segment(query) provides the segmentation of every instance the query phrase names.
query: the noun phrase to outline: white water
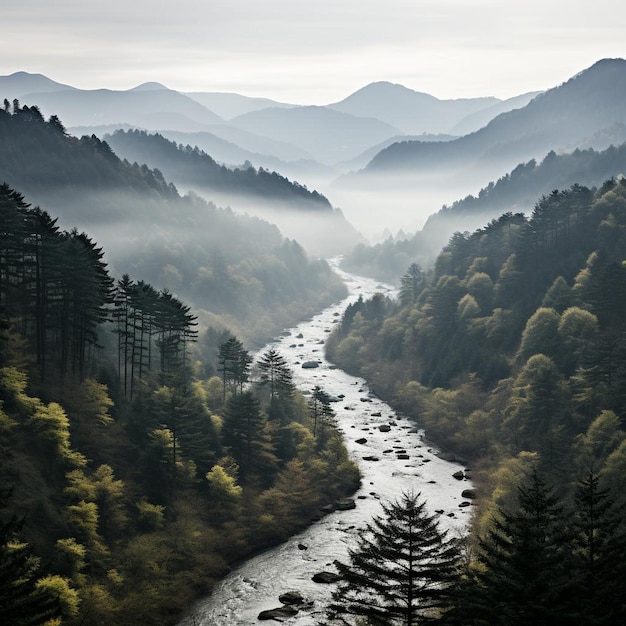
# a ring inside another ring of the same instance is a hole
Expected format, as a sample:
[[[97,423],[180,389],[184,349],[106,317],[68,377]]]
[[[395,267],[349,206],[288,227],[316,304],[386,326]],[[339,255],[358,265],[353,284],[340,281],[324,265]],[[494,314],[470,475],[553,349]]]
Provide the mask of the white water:
[[[257,620],[258,612],[282,606],[277,597],[288,590],[298,591],[314,605],[283,622],[292,626],[313,626],[323,621],[325,605],[335,585],[315,584],[310,578],[317,572],[334,571],[333,560],[346,561],[348,547],[354,547],[360,531],[371,518],[381,512],[380,500],[392,500],[409,490],[421,493],[431,511],[443,510],[440,519],[441,527],[459,535],[464,533],[469,522],[471,507],[460,507],[462,490],[471,486],[467,480],[459,481],[451,475],[463,467],[441,460],[410,421],[398,415],[386,404],[369,393],[366,381],[332,368],[324,358],[323,343],[347,306],[361,295],[366,299],[378,292],[395,296],[393,288],[373,280],[338,271],[345,280],[349,290],[348,298],[298,326],[272,344],[292,366],[295,384],[306,393],[318,385],[331,396],[346,396],[333,406],[350,455],[358,463],[362,476],[361,487],[355,495],[357,506],[354,510],[333,512],[282,544],[247,561],[227,576],[215,589],[211,596],[197,604],[180,626],[249,626],[262,623]],[[319,360],[319,368],[302,369],[301,362]],[[396,451],[402,449],[410,456],[408,460],[397,460]],[[388,433],[379,432],[378,425],[395,423]],[[376,456],[379,461],[364,461],[363,456]],[[366,444],[354,443],[358,438],[367,438]]]

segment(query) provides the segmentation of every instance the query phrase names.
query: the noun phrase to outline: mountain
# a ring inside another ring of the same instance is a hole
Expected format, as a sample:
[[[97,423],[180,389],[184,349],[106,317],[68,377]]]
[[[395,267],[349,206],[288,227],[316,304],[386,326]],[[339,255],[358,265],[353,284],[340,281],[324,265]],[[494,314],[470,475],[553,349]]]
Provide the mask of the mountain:
[[[541,91],[533,91],[510,98],[478,111],[467,116],[461,120],[451,129],[451,133],[460,136],[474,132],[485,126],[494,118],[503,113],[526,106],[530,101],[541,93]]]
[[[618,146],[612,146],[602,151],[587,149],[559,155],[552,151],[540,161],[534,160],[520,164],[505,175],[481,188],[479,192],[455,201],[429,216],[422,229],[410,237],[397,237],[394,241],[388,233],[383,242],[367,248],[361,246],[344,257],[344,267],[359,274],[372,276],[380,280],[395,281],[412,262],[416,261],[423,267],[431,266],[439,252],[456,232],[470,232],[507,213],[530,215],[538,201],[553,194],[554,190],[565,190],[577,185],[594,189],[601,188],[606,181],[621,179],[626,173],[626,125],[623,129],[624,142]]]
[[[320,211],[331,211],[332,207],[325,197],[285,178],[275,172],[271,173],[262,169],[256,170],[250,166],[242,168],[230,168],[219,164],[209,155],[196,147],[188,146],[184,148],[158,134],[149,134],[145,131],[131,130],[125,131],[119,130],[103,137],[117,155],[132,162],[145,163],[152,168],[157,168],[180,188],[201,190],[234,198],[240,197],[273,205]]]
[[[217,114],[222,118],[226,120],[230,120],[238,116],[255,111],[267,108],[292,108],[298,105],[279,102],[267,98],[253,97],[249,97],[234,93],[214,92],[185,92],[185,94]]]
[[[10,100],[22,98],[25,95],[36,92],[39,93],[45,93],[68,90],[74,90],[75,88],[52,80],[41,74],[34,74],[21,71],[5,76],[0,76],[0,99],[6,98]]]
[[[276,226],[256,217],[235,214],[231,209],[222,209],[194,194],[183,196],[158,170],[121,160],[108,144],[95,137],[69,137],[58,120],[45,121],[38,109],[24,106],[10,113],[0,109],[0,180],[26,196],[27,201],[57,216],[60,228],[87,230],[107,251],[107,262],[118,276],[126,273],[183,297],[192,304],[204,323],[230,327],[247,339],[264,339],[345,294],[343,285],[326,264],[308,259],[301,245],[285,239]]]
[[[380,143],[369,148],[351,160],[336,164],[336,168],[344,172],[356,171],[363,168],[381,151],[389,146],[401,141],[426,141],[430,142],[449,141],[457,138],[457,136],[441,134],[424,134],[417,136],[399,136],[391,137]]]
[[[159,134],[149,134],[144,131],[117,131],[104,137],[106,141],[120,157],[156,168],[184,191],[192,191],[218,204],[261,217],[277,225],[283,234],[298,241],[311,253],[322,256],[333,256],[347,251],[363,239],[346,220],[341,212],[334,209],[327,198],[315,191],[311,191],[297,182],[292,182],[275,171],[254,168],[248,163],[239,168],[230,168],[219,164],[210,156],[196,147],[178,145]]]
[[[399,142],[380,152],[365,169],[368,173],[386,172],[402,170],[409,172],[466,167],[473,165],[487,166],[491,172],[504,170],[530,158],[537,158],[551,150],[562,151],[571,150],[617,122],[626,124],[626,62],[622,59],[604,59],[562,84],[537,96],[522,108],[501,114],[479,131],[452,141],[443,143],[423,142]]]
[[[377,119],[359,117],[318,106],[304,106],[288,109],[274,108],[257,111],[233,118],[231,125],[255,134],[294,144],[306,151],[316,160],[324,164],[329,165],[352,158],[371,146],[393,136],[402,134],[398,129]]]
[[[105,89],[92,90],[70,89],[59,91],[37,92],[24,93],[21,97],[22,104],[38,106],[46,116],[56,114],[69,126],[97,125],[126,123],[149,129],[172,128],[189,131],[204,130],[211,124],[221,124],[223,120],[205,107],[185,95],[153,83],[148,89],[144,86],[124,91],[116,91]]]
[[[369,117],[376,118],[399,129],[405,134],[438,133],[448,133],[457,123],[470,114],[490,107],[500,102],[497,98],[490,97],[448,100],[440,100],[428,94],[411,90],[401,85],[388,82],[376,82],[363,87],[340,102],[328,105],[330,109],[360,117]]]

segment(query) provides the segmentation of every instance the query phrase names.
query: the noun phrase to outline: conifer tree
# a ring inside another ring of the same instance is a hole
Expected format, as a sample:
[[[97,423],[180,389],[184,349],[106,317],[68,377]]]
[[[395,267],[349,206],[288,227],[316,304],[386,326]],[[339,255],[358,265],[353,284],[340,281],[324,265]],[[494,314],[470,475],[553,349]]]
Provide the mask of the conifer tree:
[[[569,585],[569,539],[564,528],[564,515],[558,499],[553,495],[539,474],[535,470],[518,489],[516,508],[512,510],[501,510],[485,538],[480,541],[478,560],[480,565],[472,571],[474,577],[464,588],[464,592],[455,612],[460,610],[460,620],[452,622],[468,625],[512,626],[574,624],[568,612],[567,593]]]
[[[57,598],[38,585],[37,559],[33,558],[30,545],[18,541],[18,535],[24,523],[12,515],[9,519],[0,518],[0,623],[13,626],[33,626],[44,624],[60,614],[60,606]],[[0,513],[5,513],[6,503],[11,491],[3,488],[0,492]]]
[[[575,575],[575,582],[572,595],[572,602],[576,610],[576,624],[604,626],[626,623],[626,567],[624,563],[624,554],[626,554],[626,535],[620,514],[614,501],[607,490],[600,488],[598,477],[591,471],[578,483],[575,498],[575,511],[572,519],[573,531],[573,571]]]
[[[400,499],[382,506],[384,515],[374,517],[355,549],[350,551],[348,564],[335,562],[342,579],[333,595],[330,617],[336,623],[357,624],[359,617],[365,617],[368,624],[410,626],[424,623],[447,608],[450,588],[457,574],[459,551],[457,539],[447,537],[448,532],[440,530],[436,515],[429,514],[420,493],[404,493]]]

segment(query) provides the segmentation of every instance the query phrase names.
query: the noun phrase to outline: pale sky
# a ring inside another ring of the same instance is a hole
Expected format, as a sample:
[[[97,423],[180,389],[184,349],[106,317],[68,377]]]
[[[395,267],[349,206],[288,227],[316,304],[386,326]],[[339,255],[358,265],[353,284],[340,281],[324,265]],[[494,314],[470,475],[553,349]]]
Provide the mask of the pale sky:
[[[442,98],[488,96],[503,98],[558,85],[603,57],[626,57],[626,3],[622,0],[399,0],[173,0],[59,0],[7,0],[1,10],[0,76],[22,70],[43,74],[56,81],[87,89],[127,89],[147,81],[157,81],[179,91],[229,91],[299,104],[326,104],[337,101],[372,81],[386,80]]]

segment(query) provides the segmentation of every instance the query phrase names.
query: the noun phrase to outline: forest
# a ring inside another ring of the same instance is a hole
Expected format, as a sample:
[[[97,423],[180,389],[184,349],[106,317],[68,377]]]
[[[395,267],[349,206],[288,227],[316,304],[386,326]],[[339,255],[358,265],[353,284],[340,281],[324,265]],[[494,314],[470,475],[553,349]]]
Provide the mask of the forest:
[[[626,356],[624,304],[626,295],[626,179],[608,179],[598,190],[578,185],[540,197],[530,215],[507,213],[472,233],[454,233],[430,272],[413,262],[402,276],[398,302],[379,296],[350,305],[327,344],[328,357],[341,367],[366,378],[374,390],[425,429],[427,436],[468,465],[477,488],[472,530],[460,579],[456,578],[451,610],[443,614],[443,624],[619,624],[624,622],[624,555],[626,548],[626,525],[620,511],[626,503],[623,478],[626,467]]]
[[[0,159],[0,233],[0,622],[18,625],[171,625],[236,562],[292,535],[359,486],[359,472],[345,450],[329,397],[318,387],[306,395],[296,389],[286,361],[272,348],[254,358],[250,346],[346,292],[325,261],[311,261],[298,243],[284,239],[273,225],[220,208],[191,193],[183,197],[158,169],[119,159],[108,143],[95,137],[71,138],[57,117],[45,121],[37,108],[6,102],[0,114],[0,132],[5,148]],[[464,542],[444,537],[416,493],[382,507],[384,516],[373,520],[349,563],[336,563],[340,577],[328,617],[331,623],[483,625],[549,624],[609,626],[626,622],[624,598],[626,525],[620,512],[625,504],[626,414],[626,181],[618,176],[591,188],[578,183],[540,196],[530,214],[506,212],[473,232],[455,232],[430,269],[420,267],[410,246],[384,253],[399,267],[399,300],[379,296],[350,305],[325,344],[328,358],[347,371],[366,378],[371,389],[414,420],[449,457],[462,461],[476,488],[470,536]],[[106,236],[105,223],[132,234],[112,253],[70,220],[80,217]],[[514,183],[505,181],[481,194],[493,198]],[[395,583],[411,597],[399,608]],[[534,176],[535,164],[509,177]],[[363,603],[362,589],[384,603]]]
[[[262,168],[257,169],[248,163],[241,167],[228,167],[219,164],[210,156],[196,146],[177,144],[158,133],[150,134],[145,131],[133,130],[118,130],[104,138],[116,153],[132,161],[149,164],[163,172],[168,178],[178,184],[204,189],[210,192],[228,192],[239,195],[252,197],[256,201],[269,202],[271,206],[282,203],[288,206],[311,211],[333,211],[330,202],[316,191],[309,191],[305,186],[290,181],[276,172],[270,172]]]
[[[182,196],[160,170],[119,159],[108,143],[93,136],[73,137],[67,134],[60,120],[53,115],[46,122],[36,106],[28,107],[6,101],[4,109],[0,109],[0,180],[25,195],[30,203],[45,207],[67,229],[77,228],[91,233],[104,249],[107,263],[118,276],[128,274],[177,294],[193,307],[203,328],[210,326],[231,329],[244,340],[261,345],[277,332],[345,295],[345,287],[323,259],[310,258],[299,242],[283,237],[277,227],[263,220],[223,208],[192,193]]]
[[[277,351],[270,349],[256,359],[230,330],[210,327],[200,335],[197,318],[189,306],[168,291],[128,276],[114,277],[104,261],[105,251],[84,232],[62,230],[47,211],[30,205],[21,193],[4,184],[0,185],[0,553],[0,621],[4,624],[151,624],[172,624],[228,570],[230,564],[290,536],[359,485],[359,471],[349,458],[335,424],[329,397],[317,389],[308,398],[295,389],[289,367]]]
[[[350,271],[365,273],[387,281],[396,282],[410,264],[415,261],[424,267],[431,265],[454,231],[472,231],[507,212],[531,212],[537,198],[556,189],[565,189],[575,184],[592,188],[601,186],[604,181],[617,176],[626,170],[626,142],[616,146],[612,145],[604,150],[576,149],[569,153],[557,154],[551,149],[540,162],[534,159],[518,165],[505,175],[483,187],[476,195],[469,195],[443,207],[428,218],[422,229],[412,236],[391,237],[374,246],[358,245],[344,257],[343,266]]]

